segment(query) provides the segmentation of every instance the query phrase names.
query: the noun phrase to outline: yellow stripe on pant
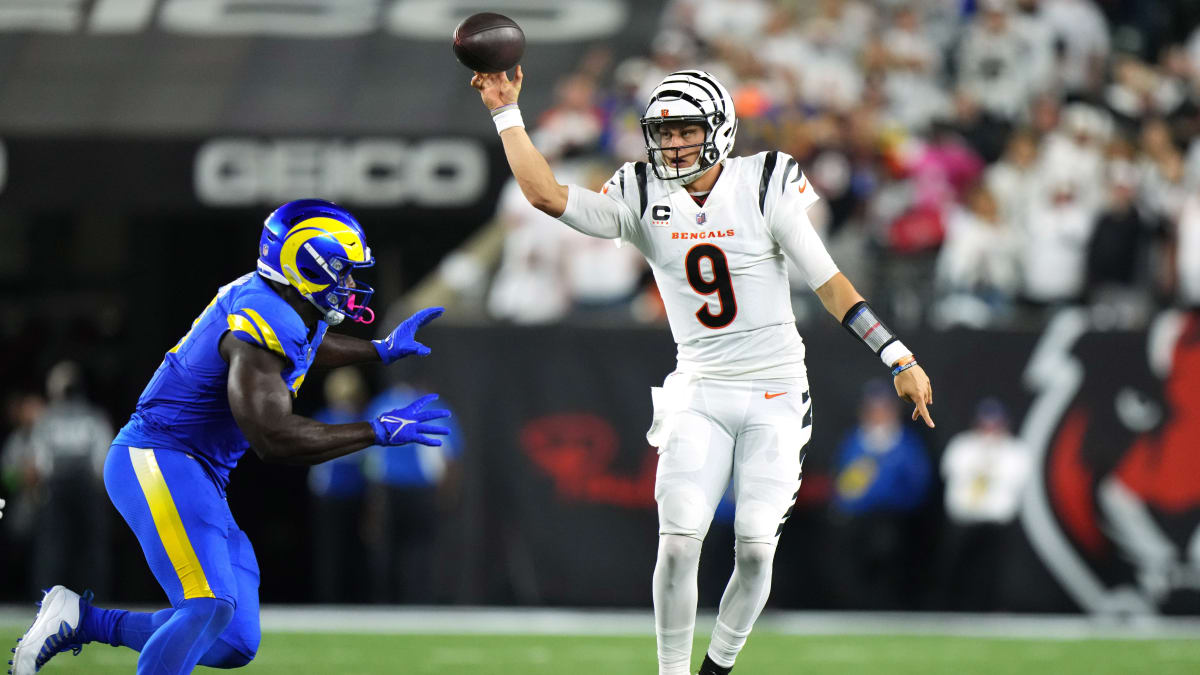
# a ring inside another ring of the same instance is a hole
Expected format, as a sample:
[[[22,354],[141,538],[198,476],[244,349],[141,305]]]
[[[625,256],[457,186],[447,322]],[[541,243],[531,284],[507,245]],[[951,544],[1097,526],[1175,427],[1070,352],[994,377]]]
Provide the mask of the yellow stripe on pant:
[[[129,447],[130,458],[140,486],[145,496],[161,541],[182,585],[184,599],[215,597],[188,537],[153,450]]]

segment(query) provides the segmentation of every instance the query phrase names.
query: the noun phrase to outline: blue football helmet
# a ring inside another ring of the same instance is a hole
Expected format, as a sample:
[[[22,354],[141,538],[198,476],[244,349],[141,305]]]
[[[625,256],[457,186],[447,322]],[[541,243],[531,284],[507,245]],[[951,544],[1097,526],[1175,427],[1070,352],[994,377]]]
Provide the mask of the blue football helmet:
[[[373,315],[366,305],[375,290],[352,279],[353,270],[372,266],[374,261],[362,227],[348,211],[330,202],[316,199],[305,199],[288,202],[277,208],[265,221],[259,245],[258,273],[268,279],[291,286],[322,312],[325,322],[335,326],[347,318],[367,323],[362,317],[364,310]]]

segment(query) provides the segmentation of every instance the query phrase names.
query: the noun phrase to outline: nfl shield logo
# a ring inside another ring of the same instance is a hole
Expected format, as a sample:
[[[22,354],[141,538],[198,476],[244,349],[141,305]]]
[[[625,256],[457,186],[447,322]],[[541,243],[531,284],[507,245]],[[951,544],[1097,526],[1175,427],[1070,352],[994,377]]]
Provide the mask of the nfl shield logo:
[[[704,225],[706,221],[706,214],[703,212],[699,212],[696,217],[696,221],[698,225]]]

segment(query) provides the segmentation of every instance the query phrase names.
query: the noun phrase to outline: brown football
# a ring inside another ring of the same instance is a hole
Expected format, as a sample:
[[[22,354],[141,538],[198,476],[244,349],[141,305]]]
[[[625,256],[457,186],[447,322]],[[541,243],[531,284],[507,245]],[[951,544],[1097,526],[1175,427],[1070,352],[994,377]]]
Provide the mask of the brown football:
[[[471,70],[487,73],[506,71],[518,64],[524,52],[525,38],[523,31],[511,18],[495,13],[484,12],[471,15],[462,21],[454,31],[452,48],[458,60]]]

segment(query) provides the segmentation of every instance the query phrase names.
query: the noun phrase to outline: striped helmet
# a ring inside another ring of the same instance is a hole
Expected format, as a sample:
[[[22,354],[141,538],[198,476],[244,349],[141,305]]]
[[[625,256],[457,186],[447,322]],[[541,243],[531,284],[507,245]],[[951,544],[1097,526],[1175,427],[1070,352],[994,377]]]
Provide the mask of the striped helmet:
[[[725,159],[732,149],[737,128],[737,120],[733,101],[727,90],[711,74],[697,70],[681,70],[667,75],[654,90],[641,121],[649,162],[657,178],[678,184],[687,184],[697,179],[708,170]],[[689,146],[677,146],[674,150],[701,146],[697,162],[687,167],[671,167],[663,157],[659,130],[661,125],[668,122],[698,123],[706,131],[703,143]]]

